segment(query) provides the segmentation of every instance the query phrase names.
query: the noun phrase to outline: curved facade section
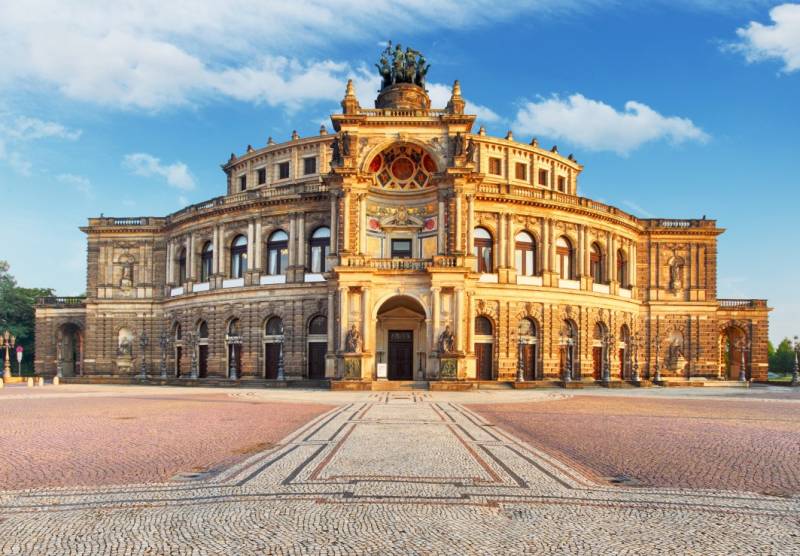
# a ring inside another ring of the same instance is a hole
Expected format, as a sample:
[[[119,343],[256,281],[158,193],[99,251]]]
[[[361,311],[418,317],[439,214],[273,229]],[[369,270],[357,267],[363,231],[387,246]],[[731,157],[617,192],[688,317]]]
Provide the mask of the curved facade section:
[[[383,92],[381,108],[361,108],[349,84],[340,113],[331,116],[334,132],[252,148],[224,163],[228,193],[164,217],[92,218],[84,229],[88,238],[87,297],[43,299],[37,310],[37,371],[43,374],[149,376],[195,380],[476,380],[585,381],[721,379],[766,379],[768,306],[764,300],[719,300],[716,289],[716,237],[723,232],[713,220],[644,220],[577,194],[581,164],[553,149],[472,130],[475,117],[465,113],[458,82],[446,109],[402,101],[404,94],[426,94],[420,86],[404,83],[402,88]]]

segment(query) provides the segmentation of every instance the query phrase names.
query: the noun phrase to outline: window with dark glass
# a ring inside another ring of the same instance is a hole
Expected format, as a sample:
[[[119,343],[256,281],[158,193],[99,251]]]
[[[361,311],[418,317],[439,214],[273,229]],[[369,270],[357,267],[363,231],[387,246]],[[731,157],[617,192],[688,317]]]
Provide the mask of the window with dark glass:
[[[304,175],[307,175],[316,173],[316,157],[308,157],[303,159],[304,171]]]
[[[261,168],[257,170],[257,173],[258,185],[262,185],[266,183],[266,170],[265,168]]]
[[[309,242],[309,270],[313,273],[320,273],[329,271],[327,259],[330,249],[330,229],[326,227],[320,227],[314,231]]]
[[[543,186],[547,186],[548,184],[548,171],[543,169],[538,171],[538,181],[539,185]]]
[[[496,175],[502,175],[501,164],[501,159],[492,157],[493,158],[489,158],[489,173]]]
[[[198,329],[198,337],[201,339],[208,339],[209,335],[209,329],[207,323],[204,321],[202,321],[199,326]]]
[[[535,273],[535,246],[533,238],[529,233],[522,231],[517,234],[515,238],[515,265],[517,273],[524,276],[533,276]]]
[[[239,187],[240,191],[245,191],[247,187],[247,177],[246,175],[243,175],[239,176]]]
[[[475,335],[480,336],[489,336],[493,335],[493,327],[491,321],[487,317],[483,316],[477,316],[475,319]]]
[[[599,245],[595,243],[591,245],[590,258],[590,273],[592,278],[595,283],[604,283],[603,276],[603,254]]]
[[[566,178],[562,176],[558,176],[558,190],[562,192],[566,192]]]
[[[573,269],[573,249],[569,240],[563,236],[558,238],[556,245],[556,252],[558,263],[559,276],[561,279],[570,280],[574,278]]]
[[[278,164],[278,179],[288,179],[290,176],[289,170],[290,170],[289,162],[287,160],[286,162],[282,162]]]
[[[527,165],[523,163],[517,162],[515,165],[515,175],[516,179],[521,180],[527,180]]]
[[[474,229],[474,254],[477,258],[478,272],[483,273],[493,273],[493,243],[491,234],[485,228],[479,227]]]
[[[319,315],[315,317],[310,321],[309,326],[309,335],[323,335],[327,334],[327,317]]]
[[[391,239],[391,258],[411,258],[411,247],[412,249],[411,239]]]
[[[204,245],[201,252],[201,259],[200,276],[201,282],[208,282],[213,271],[213,242],[207,241]]]
[[[178,259],[178,284],[183,284],[186,282],[187,270],[187,261],[186,248],[181,248]]]
[[[265,335],[270,336],[278,336],[283,335],[283,327],[282,318],[275,316],[269,318],[265,326]]]
[[[280,275],[285,274],[288,263],[288,234],[282,230],[277,230],[269,236],[267,244],[267,274],[272,275]]]
[[[239,235],[233,240],[231,248],[231,278],[242,278],[247,270],[248,266],[247,255],[247,238],[243,235]]]

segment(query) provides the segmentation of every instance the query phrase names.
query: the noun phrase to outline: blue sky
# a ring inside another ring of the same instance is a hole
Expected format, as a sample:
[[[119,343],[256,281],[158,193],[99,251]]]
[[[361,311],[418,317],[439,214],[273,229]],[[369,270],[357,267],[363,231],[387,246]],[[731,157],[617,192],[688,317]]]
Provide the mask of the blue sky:
[[[714,217],[728,231],[719,238],[719,297],[769,298],[772,340],[800,332],[796,277],[800,272],[797,226],[800,99],[800,4],[728,0],[630,2],[597,0],[541,0],[500,7],[490,0],[438,0],[391,2],[384,0],[316,0],[171,3],[147,1],[94,4],[43,0],[0,4],[0,193],[5,201],[0,252],[22,285],[53,287],[62,295],[81,293],[85,290],[85,238],[77,228],[93,215],[162,215],[225,192],[225,182],[219,164],[248,145],[287,140],[295,128],[303,136],[314,134],[338,106],[347,77],[354,78],[361,104],[371,107],[379,81],[372,66],[387,38],[422,51],[432,65],[428,85],[435,104],[444,104],[453,79],[461,80],[463,93],[490,133],[504,135],[510,128],[521,142],[537,136],[543,146],[558,145],[561,153],[573,153],[586,168],[579,183],[580,193],[644,217]]]

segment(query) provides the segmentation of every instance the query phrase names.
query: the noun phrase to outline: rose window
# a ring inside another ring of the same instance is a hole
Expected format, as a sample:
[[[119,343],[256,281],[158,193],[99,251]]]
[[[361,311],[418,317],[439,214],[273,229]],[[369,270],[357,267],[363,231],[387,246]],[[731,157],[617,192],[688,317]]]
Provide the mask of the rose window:
[[[374,174],[376,185],[384,189],[399,191],[410,191],[422,189],[431,185],[431,175],[438,170],[432,157],[421,148],[411,145],[399,145],[390,148],[375,156],[370,163],[368,170]]]

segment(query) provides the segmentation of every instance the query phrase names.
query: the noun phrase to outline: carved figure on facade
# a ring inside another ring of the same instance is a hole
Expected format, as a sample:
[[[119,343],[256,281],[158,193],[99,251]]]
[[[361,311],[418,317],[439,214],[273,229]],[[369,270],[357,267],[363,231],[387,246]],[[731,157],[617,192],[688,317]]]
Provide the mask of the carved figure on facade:
[[[674,257],[669,264],[669,289],[672,291],[677,291],[683,288],[682,280],[683,268],[683,260],[678,257]]]
[[[474,162],[475,160],[476,149],[476,145],[471,137],[467,142],[466,147],[466,162]]]
[[[133,271],[134,263],[132,258],[128,256],[124,256],[120,258],[121,266],[120,288],[124,291],[127,291],[131,289],[133,285]]]
[[[446,328],[440,333],[438,340],[438,348],[439,354],[447,354],[455,352],[455,337],[453,333],[449,324],[444,327]]]
[[[353,323],[347,333],[345,339],[345,352],[350,353],[360,353],[362,349],[362,338],[357,326]]]
[[[132,356],[132,340],[128,335],[124,335],[120,337],[118,348],[118,355],[123,356]]]
[[[461,132],[457,132],[453,140],[453,156],[462,156],[466,149],[466,140]]]

